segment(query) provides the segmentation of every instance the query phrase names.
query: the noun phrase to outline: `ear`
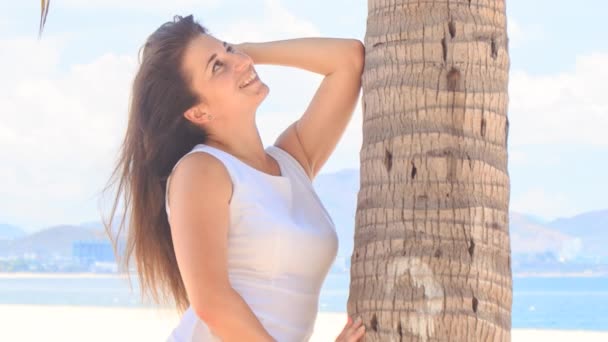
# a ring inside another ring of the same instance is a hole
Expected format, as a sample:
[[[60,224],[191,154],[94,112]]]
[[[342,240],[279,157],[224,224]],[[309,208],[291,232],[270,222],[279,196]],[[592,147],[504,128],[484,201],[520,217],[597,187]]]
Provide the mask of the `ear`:
[[[184,117],[195,124],[199,125],[201,124],[205,124],[209,121],[205,111],[203,110],[205,109],[200,106],[194,106],[184,112]]]

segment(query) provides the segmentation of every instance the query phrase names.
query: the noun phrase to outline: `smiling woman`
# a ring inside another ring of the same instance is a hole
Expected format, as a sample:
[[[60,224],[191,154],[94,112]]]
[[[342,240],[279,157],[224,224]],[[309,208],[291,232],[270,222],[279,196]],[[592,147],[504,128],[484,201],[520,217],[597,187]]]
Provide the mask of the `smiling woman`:
[[[335,148],[351,117],[360,91],[364,46],[355,39],[306,38],[258,43],[231,44],[212,36],[190,16],[176,16],[173,21],[165,23],[147,38],[133,84],[128,125],[120,157],[108,186],[118,183],[118,192],[106,228],[117,250],[119,237],[129,221],[125,254],[119,257],[127,270],[132,255],[136,264],[142,293],[159,302],[173,302],[183,315],[170,337],[169,341],[304,341],[310,338],[317,315],[320,289],[336,256],[338,244],[334,223],[317,196],[311,183]],[[264,148],[256,124],[256,111],[271,90],[256,73],[255,64],[271,64],[296,67],[323,75],[323,81],[303,114],[287,127],[272,146]],[[361,321],[349,320],[337,341],[357,341],[363,334]],[[112,220],[122,199],[126,209],[116,233]]]

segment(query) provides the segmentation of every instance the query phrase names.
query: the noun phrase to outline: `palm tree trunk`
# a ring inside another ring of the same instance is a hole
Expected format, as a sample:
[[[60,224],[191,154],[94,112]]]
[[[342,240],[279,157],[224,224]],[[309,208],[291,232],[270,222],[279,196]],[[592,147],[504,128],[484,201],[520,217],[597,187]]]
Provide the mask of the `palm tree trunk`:
[[[509,64],[505,0],[416,1],[398,0],[369,0],[366,38],[366,58],[363,79],[363,143],[361,151],[361,181],[357,206],[354,250],[351,260],[351,276],[348,315],[362,317],[366,326],[366,341],[510,341],[512,282],[508,217],[510,182],[507,168],[508,100],[507,88]]]

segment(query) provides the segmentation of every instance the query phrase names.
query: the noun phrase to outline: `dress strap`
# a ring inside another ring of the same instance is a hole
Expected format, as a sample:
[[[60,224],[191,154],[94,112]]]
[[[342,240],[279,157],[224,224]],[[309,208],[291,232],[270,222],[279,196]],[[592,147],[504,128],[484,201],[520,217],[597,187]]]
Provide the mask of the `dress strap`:
[[[288,165],[291,170],[294,170],[298,177],[311,183],[312,181],[300,163],[290,154],[286,151],[275,145],[270,145],[272,146],[268,146],[266,150],[274,157],[278,159],[284,165]]]

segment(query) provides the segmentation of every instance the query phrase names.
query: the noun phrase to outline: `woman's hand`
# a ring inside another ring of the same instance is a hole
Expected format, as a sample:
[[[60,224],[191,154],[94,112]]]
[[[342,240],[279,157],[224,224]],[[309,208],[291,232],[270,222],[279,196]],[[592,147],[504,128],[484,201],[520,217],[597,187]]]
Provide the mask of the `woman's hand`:
[[[336,342],[356,342],[361,340],[365,333],[365,327],[362,323],[361,318],[357,318],[357,320],[353,322],[352,318],[349,315],[346,325],[340,335],[336,338]]]

